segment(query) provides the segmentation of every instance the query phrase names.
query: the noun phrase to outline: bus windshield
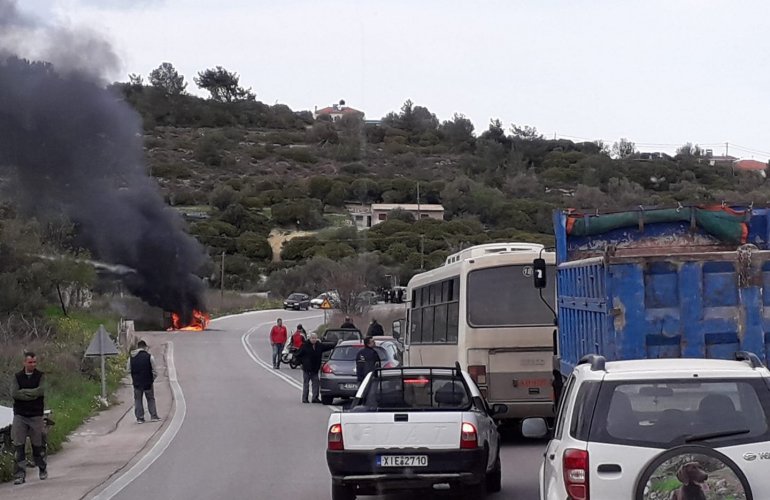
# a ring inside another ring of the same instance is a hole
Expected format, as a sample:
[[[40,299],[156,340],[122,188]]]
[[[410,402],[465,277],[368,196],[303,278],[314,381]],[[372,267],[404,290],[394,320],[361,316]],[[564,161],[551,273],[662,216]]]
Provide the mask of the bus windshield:
[[[554,319],[552,312],[540,299],[539,290],[533,286],[532,265],[509,265],[471,271],[468,275],[467,298],[467,312],[468,324],[472,327],[523,326],[542,326],[553,325]],[[543,298],[553,307],[555,301],[554,280],[549,280],[543,292]],[[553,266],[549,266],[551,269],[548,274],[554,277]]]

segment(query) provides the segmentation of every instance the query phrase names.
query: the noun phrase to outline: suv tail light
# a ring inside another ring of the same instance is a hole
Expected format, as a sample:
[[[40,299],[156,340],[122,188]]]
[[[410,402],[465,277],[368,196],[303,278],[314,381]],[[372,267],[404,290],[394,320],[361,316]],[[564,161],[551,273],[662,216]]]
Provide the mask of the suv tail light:
[[[344,450],[344,446],[342,430],[341,424],[333,424],[330,428],[328,434],[328,449],[337,451]]]
[[[321,369],[322,373],[329,374],[334,374],[334,370],[332,364],[331,366],[328,362],[323,364]]]
[[[486,365],[469,365],[468,368],[468,372],[476,384],[482,385],[486,384]]]
[[[588,451],[576,449],[568,449],[564,451],[563,460],[563,469],[565,486],[570,500],[589,500],[589,491],[588,487],[589,471],[589,456]]]
[[[474,425],[467,422],[463,422],[461,428],[461,434],[460,449],[476,449],[478,446],[477,431]]]

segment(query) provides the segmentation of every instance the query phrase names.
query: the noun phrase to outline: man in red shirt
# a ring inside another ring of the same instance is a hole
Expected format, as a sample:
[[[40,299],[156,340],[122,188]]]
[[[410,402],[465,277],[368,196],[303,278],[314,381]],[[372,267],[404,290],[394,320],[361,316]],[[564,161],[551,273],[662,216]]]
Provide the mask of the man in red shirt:
[[[281,360],[282,350],[287,340],[288,334],[286,327],[282,323],[282,319],[278,317],[276,325],[273,326],[270,332],[270,340],[272,347],[272,357],[274,369],[279,369]]]

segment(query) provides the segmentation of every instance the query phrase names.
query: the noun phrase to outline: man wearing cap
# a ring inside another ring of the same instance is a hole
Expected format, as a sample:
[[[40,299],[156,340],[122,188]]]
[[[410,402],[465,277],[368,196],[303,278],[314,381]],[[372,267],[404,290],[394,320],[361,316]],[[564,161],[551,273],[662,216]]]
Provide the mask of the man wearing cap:
[[[157,413],[156,404],[154,396],[153,382],[157,377],[157,372],[154,357],[147,350],[147,345],[144,340],[140,340],[137,345],[138,348],[132,352],[128,364],[128,368],[131,373],[134,392],[134,405],[136,421],[140,424],[145,422],[144,413],[143,397],[147,399],[147,407],[152,421],[159,421],[160,419]]]

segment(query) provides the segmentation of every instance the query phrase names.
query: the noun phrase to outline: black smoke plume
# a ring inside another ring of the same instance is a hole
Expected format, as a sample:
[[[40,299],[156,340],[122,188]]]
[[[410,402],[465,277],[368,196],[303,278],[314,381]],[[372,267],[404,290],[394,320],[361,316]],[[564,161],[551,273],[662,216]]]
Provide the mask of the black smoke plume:
[[[0,0],[0,164],[15,168],[19,185],[16,192],[25,207],[32,207],[37,215],[65,214],[77,225],[79,238],[97,259],[132,268],[137,272],[125,275],[124,279],[131,292],[153,306],[177,312],[189,320],[192,308],[205,309],[202,301],[203,283],[194,273],[201,269],[207,258],[201,245],[186,233],[180,215],[165,205],[156,183],[147,174],[142,145],[142,127],[139,115],[115,93],[106,89],[95,68],[111,65],[117,60],[104,43],[65,30],[49,29],[51,62],[32,62],[19,56],[18,40],[31,25],[39,32],[41,27],[24,18],[11,0]]]

